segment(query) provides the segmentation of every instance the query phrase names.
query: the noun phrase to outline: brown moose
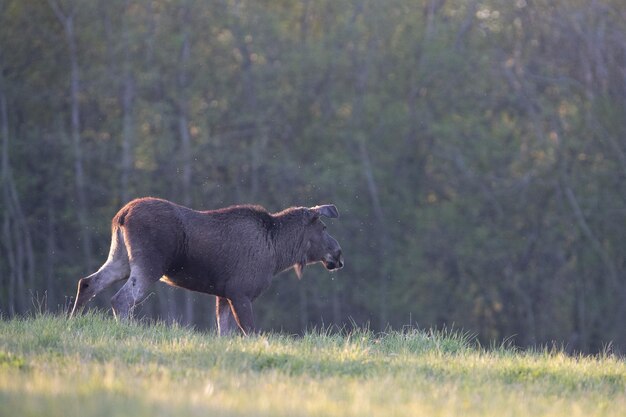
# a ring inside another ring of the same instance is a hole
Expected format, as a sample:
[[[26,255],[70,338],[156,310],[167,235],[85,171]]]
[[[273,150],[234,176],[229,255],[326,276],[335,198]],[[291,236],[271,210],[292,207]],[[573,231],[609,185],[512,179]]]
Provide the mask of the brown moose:
[[[71,315],[80,313],[88,301],[114,282],[128,280],[111,299],[114,315],[122,319],[132,317],[133,310],[147,295],[153,283],[161,280],[171,285],[216,296],[216,312],[219,334],[224,335],[236,328],[235,323],[246,334],[256,331],[251,303],[270,285],[272,276],[293,266],[299,278],[305,265],[320,262],[330,271],[342,268],[344,263],[340,245],[327,231],[319,216],[335,218],[340,216],[334,205],[323,205],[310,208],[292,207],[272,215],[260,206],[234,206],[218,210],[196,211],[165,200],[153,198],[142,198],[131,201],[112,218],[112,238],[108,259],[97,272],[79,280],[76,299]]]

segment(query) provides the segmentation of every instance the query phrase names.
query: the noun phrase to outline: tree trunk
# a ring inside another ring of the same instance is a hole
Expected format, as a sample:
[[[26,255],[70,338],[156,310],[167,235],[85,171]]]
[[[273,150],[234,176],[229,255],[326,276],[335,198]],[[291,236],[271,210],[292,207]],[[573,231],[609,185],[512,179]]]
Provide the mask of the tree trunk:
[[[75,176],[78,204],[78,211],[79,223],[81,227],[83,252],[85,259],[87,270],[91,270],[94,264],[93,257],[93,252],[89,230],[89,222],[87,212],[87,202],[85,188],[85,177],[83,163],[83,154],[80,133],[80,85],[78,60],[73,18],[69,16],[66,22],[66,34],[70,52],[71,76],[71,134],[74,153],[74,160]]]
[[[123,31],[122,39],[123,45],[123,89],[121,98],[123,115],[122,138],[121,173],[121,188],[120,192],[121,202],[123,205],[131,199],[129,188],[129,184],[134,162],[134,155],[133,151],[134,139],[134,120],[133,116],[134,104],[134,82],[132,74],[132,65],[130,61],[130,38],[128,24],[124,16],[122,29]],[[130,1],[126,0],[124,10],[127,11],[129,2]]]
[[[9,316],[15,315],[16,310],[16,284],[17,278],[16,269],[15,250],[12,237],[11,228],[12,221],[11,216],[11,206],[9,188],[10,174],[9,170],[8,145],[9,141],[8,134],[8,126],[7,105],[2,83],[0,86],[0,132],[2,135],[2,192],[4,209],[3,216],[3,237],[2,241],[5,247],[7,265],[8,267],[8,278],[7,299],[2,303],[6,306]]]
[[[46,291],[48,300],[55,300],[55,289],[56,285],[54,281],[55,275],[55,261],[57,254],[57,250],[55,226],[55,216],[53,204],[50,200],[48,203],[47,217],[46,256],[45,272],[46,280]]]
[[[8,311],[10,315],[26,311],[30,295],[26,292],[27,288],[32,289],[34,285],[34,278],[35,262],[31,236],[21,205],[10,165],[9,152],[9,126],[7,100],[4,88],[4,80],[0,77],[0,133],[2,137],[2,158],[1,162],[2,188],[2,193],[4,209],[3,230],[3,242],[7,255],[7,261],[9,269],[8,302]]]
[[[71,136],[74,158],[75,183],[77,198],[77,210],[79,225],[81,229],[82,245],[83,254],[86,270],[92,270],[94,265],[89,221],[87,213],[87,201],[85,189],[85,177],[83,163],[83,154],[81,140],[80,111],[80,73],[78,61],[78,55],[74,25],[74,18],[73,11],[65,14],[61,9],[56,0],[47,0],[63,27],[69,53],[70,65],[70,89],[71,111]]]
[[[132,172],[134,160],[133,153],[134,136],[133,132],[134,126],[133,115],[134,83],[129,68],[124,73],[124,84],[122,101],[123,117],[122,139],[121,176],[121,190],[120,195],[122,204],[127,203],[131,198],[129,187],[130,179]]]
[[[178,124],[181,143],[181,151],[182,173],[181,180],[183,199],[183,204],[188,205],[192,204],[191,197],[191,180],[192,176],[191,157],[191,139],[189,129],[189,119],[188,110],[189,106],[187,94],[188,80],[188,68],[190,56],[190,35],[188,29],[189,24],[188,19],[189,10],[186,7],[183,11],[183,21],[181,22],[183,27],[183,40],[180,53],[180,64],[178,70],[178,93],[179,97],[178,112]]]
[[[299,282],[298,289],[299,308],[300,312],[299,316],[300,322],[300,329],[303,334],[306,330],[309,323],[309,315],[308,296],[306,287]]]
[[[365,56],[361,58],[357,53],[358,48],[354,48],[352,56],[352,63],[355,73],[355,92],[352,119],[355,131],[361,132],[357,138],[358,155],[372,205],[372,210],[376,220],[379,239],[378,251],[380,260],[377,273],[379,289],[378,293],[379,309],[379,327],[382,331],[387,327],[389,318],[388,303],[390,272],[387,260],[391,247],[391,242],[379,195],[378,187],[375,180],[367,146],[365,132],[367,128],[364,124],[366,119],[364,107],[364,98],[367,92],[372,55],[376,48],[377,40],[373,37],[368,37]],[[354,26],[359,14],[363,11],[362,7],[356,7],[350,25]]]
[[[243,116],[240,122],[246,130],[250,131],[252,136],[250,150],[248,155],[249,169],[246,174],[249,186],[246,198],[255,201],[258,198],[260,189],[259,174],[259,169],[263,162],[263,156],[268,140],[267,133],[263,127],[263,122],[264,116],[258,103],[257,82],[254,71],[254,63],[251,57],[252,53],[245,35],[245,28],[241,23],[242,15],[241,10],[242,6],[240,0],[234,0],[234,12],[237,17],[231,29],[235,38],[237,47],[242,57],[241,68],[241,78],[243,97],[243,106],[242,113],[246,116]],[[252,119],[248,115],[253,115]]]
[[[379,267],[379,325],[381,330],[384,330],[388,323],[389,317],[388,304],[389,282],[391,277],[389,267],[386,261],[391,255],[391,239],[389,235],[385,217],[380,200],[378,188],[374,178],[373,171],[367,148],[363,140],[359,141],[359,153],[364,177],[365,177],[374,215],[379,233],[380,243],[378,247],[380,260]]]

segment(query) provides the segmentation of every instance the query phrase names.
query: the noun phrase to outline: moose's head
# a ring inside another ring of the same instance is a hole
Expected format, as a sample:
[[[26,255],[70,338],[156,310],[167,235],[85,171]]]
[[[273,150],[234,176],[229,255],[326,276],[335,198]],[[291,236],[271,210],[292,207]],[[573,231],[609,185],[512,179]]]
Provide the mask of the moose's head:
[[[322,262],[326,269],[333,271],[340,269],[344,266],[344,262],[340,245],[327,231],[326,225],[322,222],[321,217],[338,218],[339,214],[337,208],[332,205],[322,205],[303,209],[304,216],[302,221],[305,223],[304,242],[304,249],[301,260],[294,267],[298,278],[301,278],[304,267],[308,264]]]

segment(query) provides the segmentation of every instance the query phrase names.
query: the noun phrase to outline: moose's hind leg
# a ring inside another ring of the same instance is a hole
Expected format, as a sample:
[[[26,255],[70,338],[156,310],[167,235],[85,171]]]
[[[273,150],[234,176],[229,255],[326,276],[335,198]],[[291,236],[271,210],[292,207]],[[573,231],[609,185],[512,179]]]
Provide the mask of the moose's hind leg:
[[[162,273],[148,272],[148,270],[134,265],[131,269],[130,278],[113,297],[111,301],[112,306],[115,317],[119,320],[123,320],[132,318],[135,307],[141,303],[147,296],[152,285],[161,278]]]

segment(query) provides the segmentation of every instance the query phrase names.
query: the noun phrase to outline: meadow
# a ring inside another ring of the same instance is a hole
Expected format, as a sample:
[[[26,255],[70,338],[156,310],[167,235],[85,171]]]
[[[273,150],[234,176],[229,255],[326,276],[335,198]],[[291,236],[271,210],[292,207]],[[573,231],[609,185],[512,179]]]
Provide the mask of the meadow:
[[[626,360],[608,352],[596,356],[569,355],[557,348],[521,350],[503,344],[487,347],[481,346],[470,336],[458,331],[427,331],[411,329],[378,333],[360,329],[341,332],[311,331],[302,336],[267,334],[246,338],[237,336],[219,339],[215,334],[161,323],[118,323],[105,314],[91,313],[72,320],[59,316],[44,315],[0,321],[0,416],[7,416],[223,416],[623,416],[626,410]]]

